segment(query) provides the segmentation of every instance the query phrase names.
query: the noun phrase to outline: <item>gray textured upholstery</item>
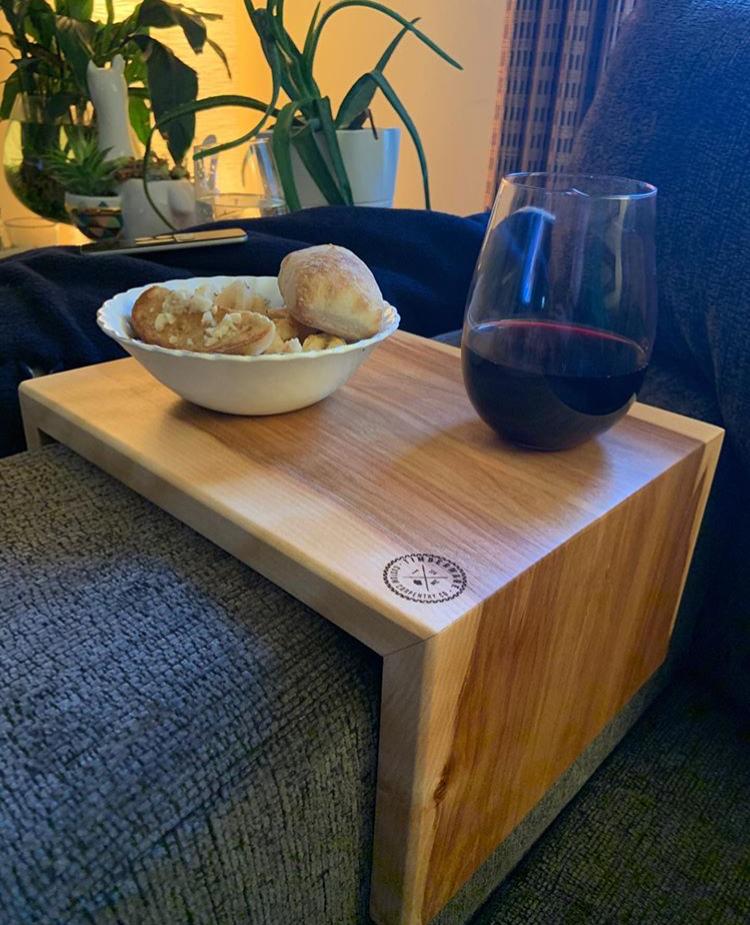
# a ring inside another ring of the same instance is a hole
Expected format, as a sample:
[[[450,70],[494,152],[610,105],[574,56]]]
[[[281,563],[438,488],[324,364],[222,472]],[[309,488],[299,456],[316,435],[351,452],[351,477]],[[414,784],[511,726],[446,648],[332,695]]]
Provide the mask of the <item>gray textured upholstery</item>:
[[[379,660],[334,627],[244,566],[61,446],[0,461],[0,493],[5,503],[0,533],[0,749],[0,924],[176,925],[187,921],[209,925],[367,923],[379,699]],[[441,914],[434,925],[462,925],[608,755],[668,678],[661,672],[607,728]]]
[[[672,685],[581,792],[478,915],[471,925],[668,925],[745,925],[750,919],[750,803],[747,799],[747,784],[750,777],[750,731],[746,717],[726,709],[726,703],[699,685],[684,682]]]
[[[748,293],[750,286],[750,215],[746,165],[750,131],[750,0],[640,0],[632,22],[617,43],[604,86],[600,89],[577,138],[574,160],[575,168],[634,176],[654,182],[659,188],[657,234],[659,285],[659,351],[688,366],[713,389],[732,438],[750,472],[750,335]]]
[[[706,606],[697,625],[693,657],[696,669],[750,710],[750,485],[750,201],[746,165],[750,140],[750,0],[641,0],[619,40],[606,78],[579,133],[571,169],[633,176],[654,182],[659,188],[657,235],[659,314],[656,363],[666,371],[668,382],[649,381],[644,400],[721,422],[728,430],[714,504],[723,509],[723,521],[714,535],[714,566]],[[674,385],[689,382],[683,394]]]
[[[0,466],[0,805],[0,924],[103,923],[126,925],[277,923],[285,925],[342,925],[366,921],[378,718],[380,662],[359,644],[255,573],[60,446],[4,460]]]

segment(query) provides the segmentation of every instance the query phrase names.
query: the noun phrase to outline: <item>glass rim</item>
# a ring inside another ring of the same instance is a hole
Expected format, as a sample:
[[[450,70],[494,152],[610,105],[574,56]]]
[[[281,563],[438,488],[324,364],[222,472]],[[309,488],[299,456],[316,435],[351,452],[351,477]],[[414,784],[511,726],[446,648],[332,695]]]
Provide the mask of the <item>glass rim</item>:
[[[519,171],[507,174],[502,179],[513,186],[523,189],[533,190],[550,194],[579,195],[595,200],[635,200],[656,197],[657,187],[649,182],[623,176],[587,173],[556,173],[549,171]],[[575,181],[605,181],[615,184],[628,185],[636,191],[587,194],[575,189]],[[567,184],[568,188],[562,189],[551,188],[541,182],[527,182],[550,179]]]

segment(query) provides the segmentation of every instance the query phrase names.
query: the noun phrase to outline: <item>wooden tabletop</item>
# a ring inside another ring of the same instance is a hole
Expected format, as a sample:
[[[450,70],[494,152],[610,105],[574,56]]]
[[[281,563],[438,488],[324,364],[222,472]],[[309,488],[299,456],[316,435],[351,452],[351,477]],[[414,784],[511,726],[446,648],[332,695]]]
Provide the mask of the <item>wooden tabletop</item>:
[[[318,405],[285,415],[252,418],[224,415],[192,406],[158,383],[132,358],[32,380],[21,386],[25,412],[39,429],[63,441],[260,570],[382,654],[442,631],[542,558],[720,432],[712,426],[637,404],[610,432],[569,452],[540,453],[507,446],[477,418],[463,387],[457,349],[400,332],[380,346],[346,386]],[[383,570],[392,559],[415,552],[436,553],[459,564],[467,576],[467,589],[448,602],[429,604],[400,597],[384,583]],[[342,593],[349,604],[346,617],[338,611]]]
[[[239,418],[202,410],[178,398],[131,359],[35,379],[20,388],[25,427],[31,447],[47,435],[66,444],[256,569],[383,656],[371,904],[372,918],[381,925],[427,925],[663,662],[721,443],[721,429],[639,404],[607,434],[567,452],[538,453],[507,446],[477,418],[463,388],[458,350],[400,332],[380,346],[347,384],[327,400],[302,411],[268,418]]]

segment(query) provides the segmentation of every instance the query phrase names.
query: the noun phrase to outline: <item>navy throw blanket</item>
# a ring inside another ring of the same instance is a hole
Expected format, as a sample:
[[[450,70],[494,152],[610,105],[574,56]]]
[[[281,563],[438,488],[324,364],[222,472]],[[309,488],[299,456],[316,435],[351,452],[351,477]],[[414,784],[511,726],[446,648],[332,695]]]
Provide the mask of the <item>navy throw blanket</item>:
[[[292,215],[225,224],[245,227],[250,238],[246,244],[152,254],[139,257],[121,255],[81,256],[76,249],[49,248],[0,261],[0,457],[24,449],[17,393],[19,383],[35,374],[53,372],[118,358],[124,354],[118,345],[100,332],[95,321],[96,310],[106,298],[131,287],[177,278],[218,275],[277,275],[281,259],[289,252],[310,245],[332,242],[350,248],[370,266],[387,300],[399,309],[403,329],[429,337],[461,326],[467,291],[486,225],[486,216],[463,218],[435,212],[335,207],[303,211]]]

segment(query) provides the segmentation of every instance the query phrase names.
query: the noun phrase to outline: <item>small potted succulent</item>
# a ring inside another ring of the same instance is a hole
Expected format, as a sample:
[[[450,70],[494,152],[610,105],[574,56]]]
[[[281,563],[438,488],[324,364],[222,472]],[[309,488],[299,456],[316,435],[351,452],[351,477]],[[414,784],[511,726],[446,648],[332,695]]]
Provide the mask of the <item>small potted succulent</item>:
[[[127,240],[168,232],[174,228],[183,228],[197,222],[194,188],[184,167],[176,165],[170,169],[167,161],[149,152],[146,158],[134,158],[124,159],[119,162],[116,174],[124,222],[124,236]]]
[[[93,240],[115,239],[122,231],[123,223],[120,197],[117,186],[117,172],[120,165],[117,160],[107,159],[107,151],[100,151],[95,138],[71,140],[69,151],[54,149],[50,151],[45,161],[48,172],[64,191],[64,207],[72,223],[85,235]]]
[[[151,131],[167,131],[170,123],[201,111],[222,106],[246,108],[262,113],[256,124],[240,137],[201,151],[198,157],[207,157],[246,143],[269,127],[273,151],[288,208],[294,210],[320,204],[390,204],[394,190],[400,129],[375,129],[371,119],[371,101],[379,90],[400,118],[416,149],[422,172],[426,208],[431,207],[427,163],[417,128],[383,70],[404,37],[412,35],[455,68],[462,67],[415,26],[418,20],[410,21],[375,0],[338,0],[321,13],[319,3],[302,42],[297,44],[285,28],[283,17],[284,0],[267,0],[265,7],[256,6],[252,0],[244,2],[271,71],[272,91],[268,102],[239,95],[217,96],[175,107]],[[365,72],[355,81],[334,113],[330,97],[319,88],[314,75],[315,58],[322,31],[332,16],[347,7],[363,7],[389,17],[401,27],[372,69]]]

